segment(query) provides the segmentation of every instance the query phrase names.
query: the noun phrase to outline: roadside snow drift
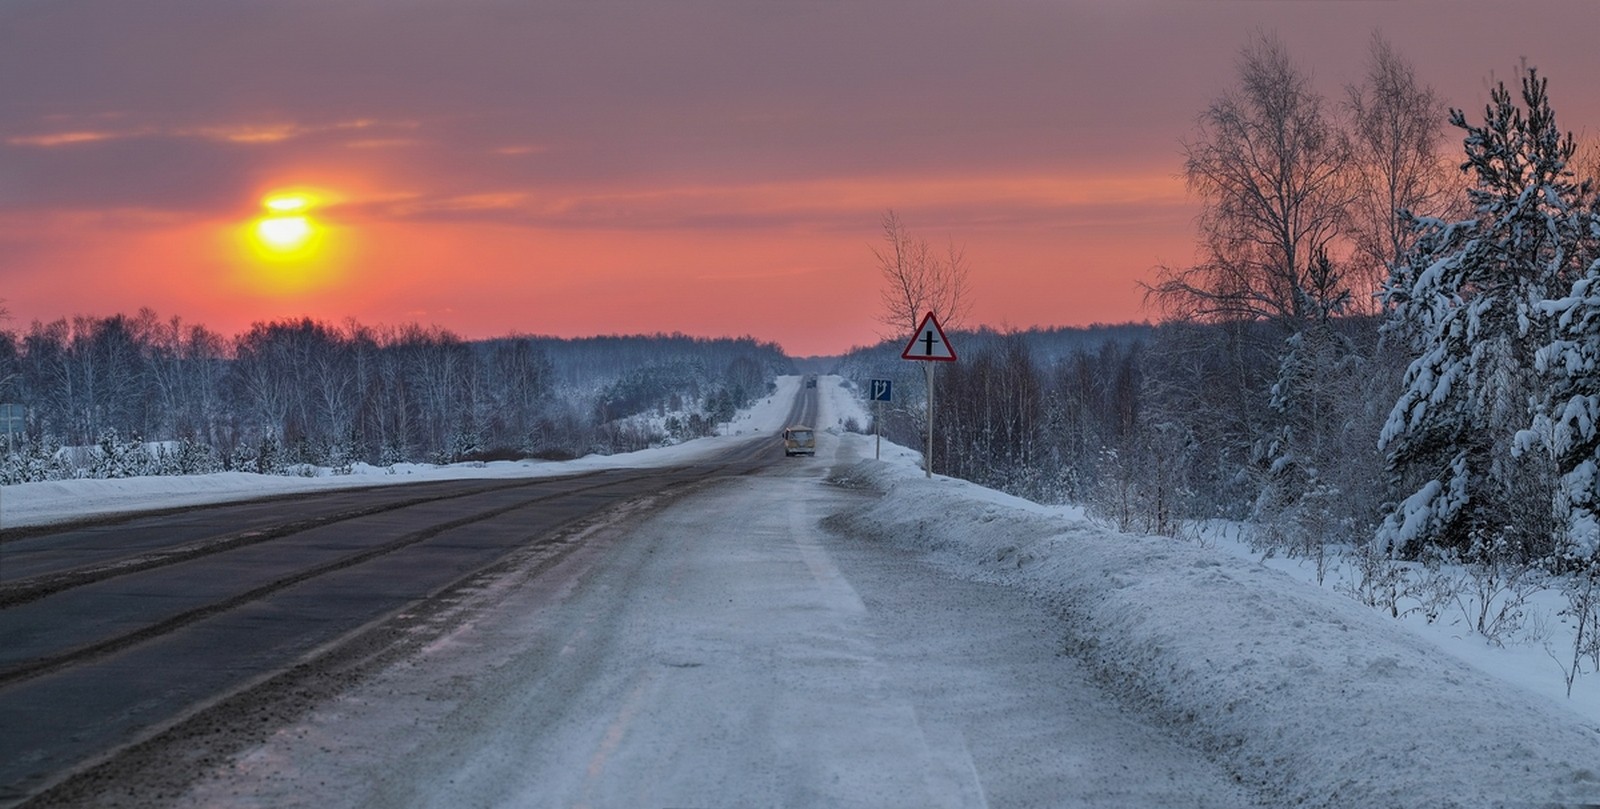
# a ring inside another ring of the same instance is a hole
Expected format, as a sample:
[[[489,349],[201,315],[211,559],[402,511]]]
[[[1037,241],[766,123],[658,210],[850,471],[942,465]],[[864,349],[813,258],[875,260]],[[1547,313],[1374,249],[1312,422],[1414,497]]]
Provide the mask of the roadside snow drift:
[[[829,519],[830,528],[868,540],[892,542],[933,553],[936,559],[968,577],[1026,588],[1056,605],[1063,613],[1067,644],[1131,703],[1164,718],[1277,805],[1317,807],[1415,807],[1545,806],[1600,803],[1600,732],[1542,700],[1453,659],[1382,616],[1337,593],[1310,587],[1259,564],[1189,542],[1125,535],[948,477],[929,480],[908,466],[868,461],[834,470],[835,482],[880,490],[882,498]]]

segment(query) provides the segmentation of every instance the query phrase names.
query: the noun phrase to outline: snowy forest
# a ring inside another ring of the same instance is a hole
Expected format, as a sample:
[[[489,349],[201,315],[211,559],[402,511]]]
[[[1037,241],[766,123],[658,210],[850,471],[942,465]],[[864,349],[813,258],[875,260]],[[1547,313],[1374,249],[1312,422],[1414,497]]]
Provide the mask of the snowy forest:
[[[708,434],[745,404],[766,394],[775,376],[791,369],[779,347],[749,339],[701,339],[675,335],[564,339],[518,336],[470,342],[444,330],[413,325],[387,329],[304,320],[261,323],[232,339],[147,309],[133,316],[81,317],[34,324],[23,333],[0,333],[0,402],[26,402],[26,418],[0,471],[0,482],[238,470],[282,474],[318,467],[347,470],[352,463],[453,462],[533,457],[559,459],[597,452],[628,451]]]
[[[1183,139],[1183,177],[1202,206],[1195,265],[1162,268],[1145,292],[1162,325],[1005,334],[953,332],[961,359],[938,368],[934,469],[1046,502],[1076,502],[1122,529],[1175,534],[1205,518],[1249,520],[1264,551],[1321,558],[1335,546],[1366,564],[1365,600],[1394,602],[1398,560],[1448,560],[1496,571],[1584,572],[1590,596],[1600,559],[1600,336],[1600,147],[1582,144],[1556,122],[1557,83],[1525,66],[1513,81],[1497,83],[1479,112],[1446,108],[1397,51],[1375,36],[1363,80],[1325,97],[1275,38],[1259,35],[1242,50],[1235,84],[1199,114],[1197,128]],[[920,371],[898,360],[899,342],[890,341],[843,359],[850,379],[893,376],[900,390],[921,391]],[[923,445],[920,398],[883,412],[882,429],[908,447]]]

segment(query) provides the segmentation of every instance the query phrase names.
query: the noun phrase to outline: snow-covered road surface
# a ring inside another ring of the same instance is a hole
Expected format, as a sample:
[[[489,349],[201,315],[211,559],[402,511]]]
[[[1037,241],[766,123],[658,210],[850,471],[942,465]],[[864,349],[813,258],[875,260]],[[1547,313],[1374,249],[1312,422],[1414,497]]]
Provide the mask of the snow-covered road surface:
[[[738,478],[689,496],[643,519],[622,521],[589,537],[584,547],[530,586],[506,590],[501,601],[403,668],[392,670],[211,773],[185,796],[187,805],[642,807],[1244,806],[1251,803],[1223,770],[1108,696],[1085,668],[1064,653],[1058,619],[1016,590],[960,580],[897,548],[830,535],[818,523],[861,496],[822,483],[828,452],[816,461],[796,459],[777,474]]]

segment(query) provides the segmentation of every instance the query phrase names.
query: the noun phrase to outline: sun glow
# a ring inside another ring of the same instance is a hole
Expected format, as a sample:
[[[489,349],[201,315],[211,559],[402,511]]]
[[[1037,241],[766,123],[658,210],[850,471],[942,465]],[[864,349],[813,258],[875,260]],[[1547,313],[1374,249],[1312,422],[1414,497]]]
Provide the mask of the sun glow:
[[[245,227],[242,233],[246,253],[251,259],[244,269],[244,280],[258,292],[274,295],[300,294],[332,285],[336,281],[337,267],[330,254],[330,228],[313,215],[313,210],[328,199],[326,194],[296,189],[274,191],[261,197],[262,213]]]
[[[312,206],[313,200],[311,196],[302,192],[288,192],[268,195],[263,201],[263,207],[275,213],[285,213],[305,211]]]
[[[304,216],[275,216],[260,219],[256,224],[256,234],[262,244],[276,251],[296,251],[306,246],[315,233],[308,218]]]

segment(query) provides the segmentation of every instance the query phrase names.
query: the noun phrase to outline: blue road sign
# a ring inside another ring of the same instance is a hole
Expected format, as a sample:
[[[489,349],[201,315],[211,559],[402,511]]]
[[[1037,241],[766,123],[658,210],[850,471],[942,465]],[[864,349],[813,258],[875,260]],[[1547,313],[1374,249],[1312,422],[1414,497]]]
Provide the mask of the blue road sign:
[[[0,433],[10,434],[24,432],[25,426],[26,410],[21,404],[0,404]]]
[[[892,400],[892,380],[876,379],[871,380],[870,400],[887,402]]]

